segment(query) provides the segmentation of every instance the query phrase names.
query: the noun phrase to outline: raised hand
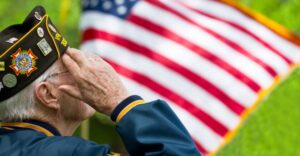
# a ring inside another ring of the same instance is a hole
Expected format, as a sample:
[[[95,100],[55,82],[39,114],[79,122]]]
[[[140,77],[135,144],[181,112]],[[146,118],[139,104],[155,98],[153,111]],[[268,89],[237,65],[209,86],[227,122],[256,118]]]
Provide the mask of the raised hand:
[[[95,54],[88,53],[84,53],[76,49],[69,48],[62,58],[63,63],[74,78],[78,86],[65,85],[59,86],[59,90],[60,89],[70,95],[87,103],[99,112],[104,113],[110,115],[114,108],[123,100],[129,96],[127,90],[122,83],[115,70],[106,62],[99,56]]]

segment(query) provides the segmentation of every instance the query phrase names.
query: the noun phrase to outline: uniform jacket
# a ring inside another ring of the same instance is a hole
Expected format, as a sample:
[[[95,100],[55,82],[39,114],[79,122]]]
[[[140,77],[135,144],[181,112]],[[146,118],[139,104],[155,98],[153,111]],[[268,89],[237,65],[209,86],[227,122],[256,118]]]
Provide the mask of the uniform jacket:
[[[129,154],[138,156],[147,155],[187,156],[196,156],[200,155],[188,132],[168,105],[163,100],[157,100],[152,102],[146,103],[138,96],[130,96],[117,106],[113,112],[111,117],[116,123],[116,128],[124,143]],[[61,136],[57,130],[46,123],[32,120],[9,123],[2,123],[2,128],[0,128],[0,156],[94,156],[117,155],[111,153],[110,146],[108,145],[99,144],[76,137],[66,136]]]

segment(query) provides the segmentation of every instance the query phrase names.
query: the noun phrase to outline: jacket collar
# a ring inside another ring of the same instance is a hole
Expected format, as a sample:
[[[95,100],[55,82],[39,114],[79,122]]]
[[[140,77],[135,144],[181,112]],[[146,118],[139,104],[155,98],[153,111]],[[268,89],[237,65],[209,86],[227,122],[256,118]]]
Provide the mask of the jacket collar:
[[[55,128],[48,124],[47,123],[35,120],[23,120],[25,121],[15,122],[2,122],[1,125],[2,128],[11,129],[29,129],[37,131],[43,133],[48,136],[61,136],[59,132]]]

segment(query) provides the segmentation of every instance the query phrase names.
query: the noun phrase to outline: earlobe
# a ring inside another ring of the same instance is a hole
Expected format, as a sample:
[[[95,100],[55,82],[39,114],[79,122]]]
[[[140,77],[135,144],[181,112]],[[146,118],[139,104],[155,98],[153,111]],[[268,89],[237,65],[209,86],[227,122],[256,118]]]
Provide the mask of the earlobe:
[[[37,99],[42,105],[51,109],[59,109],[59,106],[57,97],[55,93],[55,88],[50,84],[46,82],[42,82],[38,84],[37,84],[35,88],[35,94]]]

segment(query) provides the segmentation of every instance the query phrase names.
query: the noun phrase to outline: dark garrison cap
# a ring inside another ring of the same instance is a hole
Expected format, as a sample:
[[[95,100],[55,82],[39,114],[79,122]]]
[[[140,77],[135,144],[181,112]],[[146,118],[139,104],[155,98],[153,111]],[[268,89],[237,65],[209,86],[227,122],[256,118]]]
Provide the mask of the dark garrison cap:
[[[68,47],[68,43],[51,21],[43,7],[37,5],[26,18],[22,24],[13,25],[0,32],[0,102],[6,100],[19,92],[27,86],[42,74],[57,60],[61,57]]]

